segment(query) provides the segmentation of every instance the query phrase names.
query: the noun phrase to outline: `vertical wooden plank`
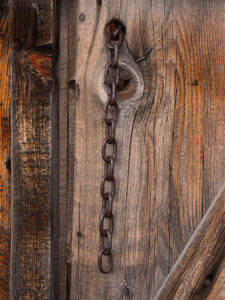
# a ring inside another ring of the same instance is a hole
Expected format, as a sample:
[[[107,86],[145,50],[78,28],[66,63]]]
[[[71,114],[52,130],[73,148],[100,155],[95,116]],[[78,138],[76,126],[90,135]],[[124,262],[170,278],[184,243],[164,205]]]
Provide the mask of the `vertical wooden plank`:
[[[225,145],[223,132],[224,124],[224,91],[223,87],[224,83],[224,30],[222,12],[222,1],[126,1],[103,1],[101,6],[94,1],[81,0],[76,3],[76,18],[72,19],[76,27],[76,35],[69,38],[76,41],[70,47],[76,46],[76,59],[74,69],[74,76],[79,92],[74,96],[75,108],[74,202],[72,236],[72,264],[71,299],[153,299],[162,284],[224,181],[224,168],[225,158],[223,149]],[[126,43],[121,50],[120,61],[122,67],[130,80],[128,87],[119,93],[120,118],[117,127],[118,157],[115,169],[115,176],[117,180],[117,189],[114,205],[115,227],[113,238],[114,271],[106,276],[100,273],[97,267],[97,255],[99,247],[98,217],[101,210],[101,200],[99,194],[99,185],[103,170],[103,166],[100,151],[104,136],[103,105],[106,101],[106,93],[103,83],[103,75],[107,57],[104,42],[104,25],[113,18],[120,19],[127,28]],[[140,62],[135,61],[151,48],[145,59]]]
[[[68,64],[68,8],[67,1],[60,1],[59,12],[60,10],[59,19],[60,28],[59,31],[59,55],[57,63],[57,76],[59,87],[59,117],[58,121],[59,127],[59,195],[58,210],[59,214],[58,237],[58,278],[57,287],[58,285],[57,299],[67,299],[67,255],[68,247],[66,243],[67,227],[68,218],[67,220],[68,182],[68,113],[69,109],[68,104],[67,72]]]
[[[225,125],[224,112],[225,107],[224,94],[224,54],[224,25],[224,20],[221,10],[224,6],[224,2],[216,1],[205,1],[175,2],[179,13],[177,17],[178,22],[174,22],[173,31],[174,38],[178,46],[176,50],[176,60],[179,67],[176,71],[176,100],[173,130],[173,143],[170,161],[170,189],[171,193],[170,208],[171,212],[170,227],[171,246],[170,261],[172,267],[193,231],[205,213],[225,179],[224,175],[225,157],[223,150],[225,142],[223,131]]]
[[[9,299],[9,287],[10,265],[10,170],[11,166],[10,151],[10,99],[11,95],[10,90],[10,77],[9,54],[8,25],[8,19],[9,21],[7,2],[3,1],[0,5],[0,299]]]
[[[58,257],[58,294],[57,292],[58,299],[66,299],[70,297],[71,273],[71,252],[72,218],[74,179],[74,156],[75,142],[74,137],[75,115],[75,108],[76,96],[78,89],[74,76],[74,72],[76,52],[76,10],[77,2],[73,1],[60,1],[59,12],[59,24],[60,28],[59,35],[59,56],[57,62],[57,76],[59,84],[59,202]]]
[[[11,4],[12,22],[12,42],[11,46],[12,56],[12,162],[12,238],[10,295],[11,299],[54,299],[53,291],[52,234],[53,230],[52,225],[51,172],[51,159],[52,147],[51,143],[52,125],[52,97],[53,75],[52,69],[53,43],[53,1],[35,1],[39,6],[40,16],[38,12],[38,8],[34,6],[32,1],[21,1],[13,0]]]

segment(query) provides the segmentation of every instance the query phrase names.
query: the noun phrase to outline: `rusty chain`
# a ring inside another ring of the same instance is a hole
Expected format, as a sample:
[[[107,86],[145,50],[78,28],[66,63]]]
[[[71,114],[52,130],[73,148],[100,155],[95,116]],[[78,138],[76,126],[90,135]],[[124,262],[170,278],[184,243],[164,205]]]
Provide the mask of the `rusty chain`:
[[[105,139],[103,140],[102,147],[102,155],[105,165],[105,171],[101,181],[100,189],[100,193],[102,197],[102,211],[99,222],[100,240],[100,250],[98,256],[98,262],[99,270],[103,273],[108,273],[113,269],[112,248],[112,236],[114,224],[113,205],[113,200],[116,188],[116,183],[114,175],[114,165],[117,154],[117,143],[115,135],[116,124],[118,119],[118,107],[116,90],[120,79],[120,67],[118,63],[118,51],[122,44],[124,39],[124,32],[121,25],[120,25],[112,31],[107,34],[106,41],[106,48],[108,49],[109,57],[105,69],[105,76],[104,74],[105,83],[108,89],[108,99],[105,105],[104,112],[104,119],[106,127]],[[111,191],[106,193],[106,181],[110,183],[111,187]],[[112,145],[112,154],[107,154],[107,145]],[[108,266],[104,267],[103,256],[108,257]],[[109,228],[104,228],[104,221],[108,218]]]

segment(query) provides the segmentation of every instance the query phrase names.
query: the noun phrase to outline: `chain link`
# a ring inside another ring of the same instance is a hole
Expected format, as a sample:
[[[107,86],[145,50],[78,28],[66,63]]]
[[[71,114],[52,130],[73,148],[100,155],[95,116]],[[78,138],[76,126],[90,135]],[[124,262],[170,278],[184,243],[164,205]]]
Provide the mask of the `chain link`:
[[[116,124],[118,119],[118,108],[116,91],[120,78],[120,67],[118,63],[118,51],[122,44],[124,39],[124,32],[120,24],[116,29],[108,34],[106,38],[106,47],[109,53],[108,62],[105,68],[105,73],[104,77],[105,83],[108,89],[108,98],[104,110],[104,119],[106,126],[106,133],[102,145],[102,158],[105,164],[105,171],[101,181],[100,189],[100,193],[102,197],[102,211],[99,222],[100,240],[100,250],[98,256],[98,262],[99,270],[103,273],[108,273],[113,269],[112,248],[112,236],[114,225],[113,204],[113,200],[116,189],[116,181],[114,175],[114,165],[117,154],[117,143],[115,135]],[[104,266],[103,261],[103,256],[108,257],[108,266]],[[111,144],[112,148],[112,154],[107,154],[107,149]],[[106,191],[106,181],[111,185],[110,191]],[[108,228],[105,228],[106,219],[108,219]]]

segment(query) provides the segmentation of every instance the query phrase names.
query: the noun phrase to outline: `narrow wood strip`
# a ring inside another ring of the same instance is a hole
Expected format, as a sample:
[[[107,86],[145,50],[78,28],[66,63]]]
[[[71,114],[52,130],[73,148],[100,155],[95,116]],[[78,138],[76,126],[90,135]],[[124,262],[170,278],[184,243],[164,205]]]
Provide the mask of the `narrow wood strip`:
[[[59,127],[58,131],[59,137],[59,195],[58,208],[59,216],[58,237],[58,280],[57,285],[58,293],[57,291],[58,300],[62,300],[67,299],[67,253],[68,247],[66,247],[67,223],[68,221],[67,214],[68,184],[68,144],[68,109],[69,111],[68,102],[67,74],[68,58],[68,1],[64,0],[60,1],[59,12],[60,10],[59,21],[60,26],[59,33],[60,38],[59,43],[59,56],[57,62],[57,75],[59,86],[59,104],[58,121]]]
[[[204,293],[204,289],[207,285],[208,277],[210,278],[210,282],[213,281],[212,275],[224,254],[225,248],[225,221],[224,217],[225,209],[225,185],[223,185],[207,212],[195,231],[167,278],[157,294],[155,300],[178,299],[194,299]],[[196,298],[200,300],[204,298]]]
[[[9,300],[9,287],[10,265],[10,167],[11,163],[10,156],[10,96],[11,98],[10,89],[10,78],[9,55],[9,49],[7,25],[8,25],[8,11],[6,3],[4,7],[0,7],[0,299]]]

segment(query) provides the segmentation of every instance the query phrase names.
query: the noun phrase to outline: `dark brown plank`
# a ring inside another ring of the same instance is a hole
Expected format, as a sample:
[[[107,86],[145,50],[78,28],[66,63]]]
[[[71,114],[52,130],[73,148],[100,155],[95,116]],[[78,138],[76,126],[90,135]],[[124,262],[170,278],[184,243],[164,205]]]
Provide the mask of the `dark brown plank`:
[[[196,229],[181,255],[178,259],[171,272],[155,298],[156,300],[179,299],[206,299],[211,286],[211,290],[217,280],[216,275],[218,273],[219,265],[222,264],[225,254],[225,185],[224,185],[212,203],[204,217]],[[223,295],[225,298],[225,293]]]
[[[69,20],[69,25],[76,33],[69,35],[69,53],[76,53],[76,58],[69,61],[68,74],[75,79],[75,92],[69,96],[75,103],[74,203],[72,225],[72,260],[71,299],[153,299],[205,213],[225,179],[224,175],[225,155],[224,151],[225,141],[223,132],[224,124],[224,31],[222,10],[224,6],[222,1],[143,1],[103,1],[101,6],[94,1],[81,0],[69,3],[69,11],[77,11]],[[102,275],[97,268],[97,255],[99,247],[98,217],[101,210],[101,198],[99,194],[99,183],[104,170],[100,152],[104,136],[103,105],[106,100],[106,94],[103,84],[103,73],[107,58],[104,42],[104,26],[113,18],[120,19],[127,28],[126,43],[121,50],[120,58],[122,67],[129,76],[130,84],[119,96],[120,115],[117,127],[118,155],[115,171],[117,182],[117,191],[114,205],[115,227],[113,242],[114,270],[110,275]],[[146,59],[139,63],[135,62],[148,48],[152,49]]]
[[[67,243],[68,223],[69,220],[68,215],[69,210],[68,203],[68,186],[69,176],[68,171],[70,166],[69,163],[68,140],[69,135],[68,128],[68,118],[69,112],[68,99],[67,80],[68,52],[68,45],[69,41],[68,36],[68,6],[65,1],[60,1],[59,12],[60,12],[59,17],[60,29],[59,34],[60,38],[59,43],[59,56],[57,62],[59,66],[57,70],[58,85],[59,91],[59,111],[58,115],[59,133],[59,199],[58,210],[59,214],[58,237],[58,266],[57,299],[67,299],[67,288],[68,282],[67,278],[68,272],[68,253],[70,249],[70,244]]]
[[[37,18],[37,11],[32,6],[32,1],[21,1],[13,0],[11,9],[12,17],[12,28],[11,32],[12,46],[12,160],[12,245],[10,295],[11,299],[53,299],[53,294],[52,231],[51,174],[51,149],[52,121],[51,117],[53,76],[52,68],[53,28],[53,13],[52,9],[53,1],[39,1],[42,24]]]
[[[60,25],[59,40],[59,55],[57,63],[57,76],[59,83],[59,169],[59,204],[58,257],[58,283],[57,281],[58,290],[57,294],[59,299],[69,299],[71,286],[71,252],[72,222],[73,203],[74,175],[74,159],[75,141],[74,137],[75,123],[75,102],[77,90],[75,89],[76,83],[74,80],[74,73],[76,50],[75,39],[70,37],[75,37],[76,33],[76,2],[71,2],[71,6],[69,6],[69,2],[65,0],[60,2],[59,11],[59,21]],[[68,20],[74,20],[71,22]]]
[[[9,53],[8,26],[9,16],[6,0],[0,4],[0,299],[9,300],[9,288],[10,266],[10,186],[10,169],[11,165],[10,152],[10,101],[11,96],[10,89],[10,76]]]

